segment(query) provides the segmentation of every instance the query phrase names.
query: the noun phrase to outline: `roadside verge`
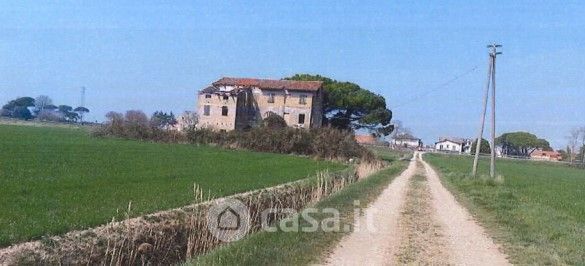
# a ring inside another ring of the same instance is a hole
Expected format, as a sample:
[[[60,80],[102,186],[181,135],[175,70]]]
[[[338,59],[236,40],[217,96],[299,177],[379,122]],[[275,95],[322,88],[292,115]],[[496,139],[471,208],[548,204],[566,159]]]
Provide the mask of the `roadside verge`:
[[[407,167],[407,161],[395,161],[389,167],[370,176],[358,182],[349,185],[342,190],[327,197],[313,205],[315,212],[310,215],[320,226],[331,222],[334,215],[324,210],[338,210],[340,219],[337,228],[341,229],[330,231],[321,226],[314,231],[307,232],[302,228],[310,228],[315,225],[306,219],[301,219],[299,214],[283,220],[278,224],[284,225],[298,223],[297,230],[290,231],[281,227],[277,228],[276,232],[261,231],[236,242],[227,245],[187,262],[188,265],[194,264],[215,265],[219,264],[232,265],[274,265],[307,264],[323,262],[323,254],[330,250],[346,235],[352,231],[352,225],[354,221],[354,209],[365,207],[375,200],[393,179]],[[354,204],[359,201],[358,207]]]

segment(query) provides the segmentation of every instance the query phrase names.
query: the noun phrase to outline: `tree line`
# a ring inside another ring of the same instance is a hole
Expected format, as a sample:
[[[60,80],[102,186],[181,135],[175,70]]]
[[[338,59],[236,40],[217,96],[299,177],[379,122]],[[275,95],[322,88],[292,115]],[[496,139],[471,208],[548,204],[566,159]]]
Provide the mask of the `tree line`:
[[[505,133],[500,136],[496,140],[496,146],[501,147],[502,155],[507,156],[514,156],[527,157],[536,150],[551,151],[553,150],[548,141],[544,139],[539,138],[535,135],[531,133],[525,132],[513,132],[509,133]]]
[[[496,146],[501,147],[502,155],[507,156],[514,156],[527,157],[536,150],[553,151],[553,149],[548,141],[528,132],[513,132],[509,133],[505,133],[496,139]],[[567,135],[568,143],[567,148],[558,150],[557,151],[561,155],[563,160],[572,163],[585,163],[585,127],[571,129],[569,137]]]
[[[149,118],[143,111],[137,110],[129,110],[124,114],[117,112],[111,111],[106,114],[106,125],[98,129],[96,133],[98,135],[108,135],[127,138],[144,140],[153,139],[158,140],[159,136],[165,135],[165,131],[174,128],[178,123],[177,119],[173,113],[173,112],[168,113],[161,111],[157,111]],[[193,122],[196,123],[196,119],[195,117]]]
[[[23,120],[27,120],[36,119],[40,121],[65,122],[73,122],[71,123],[83,122],[83,116],[91,111],[88,108],[81,106],[74,108],[69,105],[55,105],[50,97],[45,95],[41,95],[35,98],[29,97],[19,97],[8,102],[0,108],[0,116]]]

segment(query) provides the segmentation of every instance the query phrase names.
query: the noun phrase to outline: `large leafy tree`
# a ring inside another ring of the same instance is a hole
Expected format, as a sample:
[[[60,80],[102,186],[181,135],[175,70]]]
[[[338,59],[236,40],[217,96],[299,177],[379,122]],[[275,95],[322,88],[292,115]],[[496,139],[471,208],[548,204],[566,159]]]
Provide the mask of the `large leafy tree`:
[[[491,148],[490,144],[487,140],[482,138],[481,140],[480,153],[481,154],[486,154],[491,153]],[[474,140],[471,146],[471,154],[475,154],[476,150],[477,140],[478,139]]]
[[[70,106],[66,105],[59,105],[58,107],[58,111],[64,114],[65,114],[72,111],[74,109]]]
[[[72,107],[68,105],[59,105],[57,109],[62,114],[65,119],[66,120],[70,122],[76,122],[79,118],[79,114],[74,112]]]
[[[174,114],[171,111],[169,115],[165,112],[161,111],[155,111],[151,117],[150,124],[154,127],[164,129],[162,128],[167,128],[173,126],[177,123],[177,121]]]
[[[552,150],[550,144],[547,140],[538,138],[536,135],[526,132],[513,132],[509,133],[505,133],[496,139],[496,145],[501,146],[503,155],[525,156],[529,156],[533,151],[537,149],[548,150],[548,151]]]
[[[31,97],[20,97],[10,102],[9,104],[12,103],[16,106],[26,107],[30,107],[34,106],[35,102],[35,100]]]
[[[312,81],[322,81],[325,93],[324,106],[324,123],[340,129],[366,129],[378,135],[388,135],[395,129],[391,123],[392,113],[387,107],[384,97],[362,88],[357,84],[349,82],[342,82],[318,75],[301,74],[297,74],[291,77],[285,78],[289,80]]]
[[[28,97],[20,97],[10,101],[2,107],[1,114],[3,116],[13,117],[14,118],[27,120],[32,118],[32,114],[28,108],[34,106],[35,102],[34,98]]]
[[[90,110],[88,108],[80,106],[80,107],[75,108],[73,111],[78,114],[79,119],[80,118],[82,124],[83,122],[83,118],[85,114],[90,112]]]

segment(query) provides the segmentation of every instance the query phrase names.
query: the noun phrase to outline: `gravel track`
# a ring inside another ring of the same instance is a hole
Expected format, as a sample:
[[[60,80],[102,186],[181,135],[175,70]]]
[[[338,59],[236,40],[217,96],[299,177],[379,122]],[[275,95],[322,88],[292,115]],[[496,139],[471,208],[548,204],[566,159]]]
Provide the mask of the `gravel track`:
[[[350,234],[345,236],[325,260],[327,265],[393,265],[397,264],[470,265],[510,265],[506,256],[469,213],[442,184],[438,175],[432,167],[422,160],[422,154],[415,153],[414,158],[404,172],[391,183],[373,203],[363,211],[361,216],[356,220],[357,228]],[[363,226],[369,223],[375,226]]]

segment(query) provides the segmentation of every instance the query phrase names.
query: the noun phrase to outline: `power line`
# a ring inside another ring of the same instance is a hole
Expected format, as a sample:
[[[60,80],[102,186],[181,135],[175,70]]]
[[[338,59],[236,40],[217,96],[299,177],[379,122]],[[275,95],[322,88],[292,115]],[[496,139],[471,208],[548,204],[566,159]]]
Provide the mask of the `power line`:
[[[472,68],[452,78],[429,90],[410,98],[407,100],[399,104],[392,106],[391,107],[392,110],[412,103],[413,102],[425,97],[452,83],[469,74],[477,70],[478,66],[477,65]]]

